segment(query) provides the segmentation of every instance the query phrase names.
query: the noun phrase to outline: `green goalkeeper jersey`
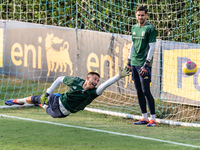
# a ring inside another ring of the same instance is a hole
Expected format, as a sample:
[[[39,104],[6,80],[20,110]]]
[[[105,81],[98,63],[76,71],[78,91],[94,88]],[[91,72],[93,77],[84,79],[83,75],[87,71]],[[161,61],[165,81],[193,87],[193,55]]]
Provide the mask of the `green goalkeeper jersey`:
[[[64,107],[72,113],[74,113],[80,110],[82,110],[95,99],[98,95],[96,93],[96,88],[87,90],[83,89],[82,86],[85,81],[86,80],[81,79],[77,77],[73,77],[67,76],[63,79],[63,83],[68,86],[69,86],[69,90],[65,93],[63,93],[60,97],[60,99]]]
[[[157,42],[156,41],[156,30],[154,26],[147,22],[146,22],[144,26],[143,27],[139,27],[139,25],[137,24],[134,25],[131,30],[132,36],[133,45],[134,47],[131,58],[131,65],[138,66],[143,66],[146,60],[147,55],[149,50],[149,43]]]

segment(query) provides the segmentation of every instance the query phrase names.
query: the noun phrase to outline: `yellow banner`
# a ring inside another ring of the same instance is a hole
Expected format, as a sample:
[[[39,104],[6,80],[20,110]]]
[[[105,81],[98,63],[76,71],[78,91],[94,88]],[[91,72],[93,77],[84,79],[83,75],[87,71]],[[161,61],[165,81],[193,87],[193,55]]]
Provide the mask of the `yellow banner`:
[[[199,60],[200,53],[200,49],[182,49],[180,50],[165,50],[163,56],[164,61],[163,62],[163,91],[169,93],[179,96],[197,101],[200,101],[200,74],[199,76],[200,70],[200,58]],[[182,67],[186,61],[192,61],[196,63],[198,68],[196,74],[192,75],[194,76],[189,76],[185,75],[182,71]]]

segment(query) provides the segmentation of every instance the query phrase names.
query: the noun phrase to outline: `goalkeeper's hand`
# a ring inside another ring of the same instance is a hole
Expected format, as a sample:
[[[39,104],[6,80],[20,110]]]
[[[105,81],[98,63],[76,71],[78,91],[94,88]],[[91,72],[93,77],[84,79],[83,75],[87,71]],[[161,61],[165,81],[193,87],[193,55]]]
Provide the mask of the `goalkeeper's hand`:
[[[122,78],[126,76],[129,76],[130,75],[130,71],[131,71],[126,65],[124,69],[123,67],[122,70],[120,66],[119,69],[119,77]]]
[[[147,75],[148,77],[148,70],[150,66],[150,61],[148,60],[146,60],[145,64],[141,67],[139,71],[142,78],[146,77]]]
[[[49,94],[46,92],[46,93],[42,95],[40,99],[41,104],[42,106],[45,102],[47,105],[48,99]]]
[[[131,59],[128,59],[127,66],[130,70],[131,71],[132,71],[131,68]]]

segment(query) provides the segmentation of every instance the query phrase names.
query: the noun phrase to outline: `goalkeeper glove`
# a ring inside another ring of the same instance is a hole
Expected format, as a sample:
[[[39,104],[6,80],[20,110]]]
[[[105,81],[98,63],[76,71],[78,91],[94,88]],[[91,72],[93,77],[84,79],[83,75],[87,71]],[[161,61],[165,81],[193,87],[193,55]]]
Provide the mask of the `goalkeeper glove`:
[[[48,100],[48,98],[49,94],[47,92],[41,96],[40,101],[42,105],[45,103],[47,104]]]
[[[121,67],[119,67],[119,77],[122,78],[126,76],[130,75],[130,70],[126,65],[125,68],[121,69]]]
[[[130,69],[131,72],[131,59],[128,59],[127,67]]]
[[[147,75],[148,77],[148,70],[150,66],[150,61],[148,60],[146,60],[145,64],[141,67],[139,71],[142,78],[146,77]]]

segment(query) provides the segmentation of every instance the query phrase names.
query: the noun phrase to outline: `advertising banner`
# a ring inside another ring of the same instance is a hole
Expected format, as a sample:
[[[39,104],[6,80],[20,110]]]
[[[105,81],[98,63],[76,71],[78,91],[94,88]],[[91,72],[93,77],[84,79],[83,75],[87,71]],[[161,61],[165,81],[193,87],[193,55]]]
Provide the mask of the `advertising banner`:
[[[188,104],[191,105],[200,105],[200,58],[199,60],[200,52],[200,45],[196,44],[173,42],[162,41],[162,52],[163,56],[162,73],[162,94],[161,99],[163,99],[175,102]],[[198,68],[196,73],[192,76],[189,76],[183,73],[182,68],[185,62],[187,62],[188,61],[192,61],[196,63]]]
[[[6,32],[6,40],[5,61],[5,65],[8,67],[5,67],[4,73],[16,77],[44,80],[47,81],[51,81],[55,80],[55,77],[69,75],[73,75],[73,65],[75,61],[76,45],[75,30],[68,28],[55,28],[50,26],[46,26],[38,25],[33,26],[33,24],[17,22],[11,22],[9,21],[6,26],[7,27]],[[15,23],[15,25],[12,24]]]
[[[47,81],[45,82],[53,81],[60,76],[76,76],[85,79],[88,72],[95,71],[99,73],[101,77],[100,84],[110,78],[116,75],[119,70],[119,66],[123,67],[127,65],[127,62],[132,41],[131,40],[131,36],[116,34],[93,31],[70,28],[51,26],[13,21],[6,21],[6,45],[4,51],[4,74],[12,77],[29,79]],[[161,41],[158,40],[154,54],[154,58],[151,89],[155,98],[159,98],[160,94],[160,53]],[[120,80],[108,88],[106,89],[114,92],[127,93],[127,94],[136,95],[135,87],[131,75]]]

